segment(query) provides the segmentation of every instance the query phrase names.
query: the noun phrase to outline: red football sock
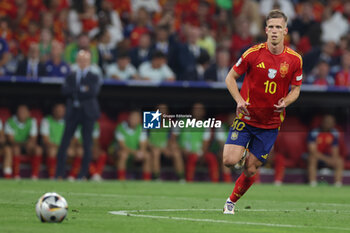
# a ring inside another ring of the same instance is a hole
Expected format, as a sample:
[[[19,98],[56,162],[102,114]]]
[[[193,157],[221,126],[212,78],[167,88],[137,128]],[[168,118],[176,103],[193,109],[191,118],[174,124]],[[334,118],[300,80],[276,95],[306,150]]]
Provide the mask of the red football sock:
[[[204,155],[205,160],[208,165],[209,169],[209,175],[211,179],[212,182],[218,182],[219,180],[219,176],[218,163],[216,158],[214,154],[209,152]]]
[[[102,154],[100,154],[96,162],[96,170],[97,174],[102,175],[107,159],[107,155],[104,153]]]
[[[223,173],[223,181],[226,183],[231,183],[232,181],[231,173]]]
[[[274,180],[277,181],[283,181],[285,169],[285,159],[283,155],[278,153],[275,157],[275,175]]]
[[[20,166],[21,160],[20,155],[14,155],[13,158],[13,173],[14,177],[19,176],[20,176]]]
[[[190,154],[188,157],[186,165],[186,180],[189,182],[193,181],[195,172],[196,164],[198,159],[198,155],[196,154]]]
[[[34,155],[31,160],[32,168],[32,177],[38,177],[39,175],[40,167],[41,163],[41,159],[42,159],[41,155]]]
[[[149,172],[143,172],[143,179],[144,181],[148,181],[151,180],[151,173]]]
[[[46,163],[47,161],[47,166],[49,178],[53,178],[55,176],[56,170],[56,157],[48,157]]]
[[[94,175],[97,174],[96,163],[95,161],[91,161],[90,163],[89,170],[90,175]]]
[[[126,171],[124,170],[118,170],[117,172],[117,176],[119,180],[125,180],[126,178]]]
[[[75,178],[78,174],[80,170],[82,157],[76,156],[78,157],[75,157],[73,161],[71,170],[69,174],[69,176],[71,176]]]
[[[247,177],[243,172],[237,180],[233,191],[230,197],[230,200],[233,202],[237,202],[240,198],[250,187],[254,182],[255,180],[256,175],[255,175],[251,177]]]

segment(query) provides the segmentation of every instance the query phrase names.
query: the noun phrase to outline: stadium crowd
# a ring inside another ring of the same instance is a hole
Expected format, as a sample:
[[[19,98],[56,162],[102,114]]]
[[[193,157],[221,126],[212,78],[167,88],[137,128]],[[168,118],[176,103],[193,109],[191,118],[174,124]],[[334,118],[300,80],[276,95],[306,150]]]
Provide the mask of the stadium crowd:
[[[33,79],[40,77],[63,77],[78,68],[75,60],[78,50],[89,50],[92,56],[91,70],[105,79],[162,81],[187,80],[196,81],[223,82],[232,65],[248,47],[265,40],[264,17],[272,8],[281,8],[288,16],[289,35],[285,43],[303,55],[304,83],[325,86],[350,87],[350,35],[349,30],[350,2],[343,0],[315,1],[311,0],[240,0],[236,1],[224,0],[131,0],[84,0],[80,1],[60,0],[8,0],[0,2],[0,76],[18,75]],[[140,113],[137,109],[127,114],[121,114],[115,122],[102,115],[94,131],[93,161],[90,166],[91,179],[101,180],[106,163],[115,167],[117,179],[127,179],[127,170],[133,164],[141,165],[143,179],[159,179],[163,162],[162,155],[170,160],[178,180],[193,181],[197,164],[207,164],[211,181],[232,181],[231,169],[219,166],[222,162],[220,156],[228,132],[198,131],[146,133],[142,129]],[[13,116],[0,116],[0,152],[2,159],[4,178],[20,178],[20,163],[30,161],[32,169],[31,178],[39,178],[40,166],[45,161],[47,176],[53,178],[55,174],[57,150],[63,130],[65,105],[57,103],[48,117],[36,114],[25,105],[20,105]],[[301,123],[285,124],[301,128],[294,136],[288,135],[288,142],[282,131],[267,166],[275,166],[275,180],[277,184],[283,182],[285,167],[308,168],[309,183],[315,185],[318,160],[324,165],[336,169],[335,183],[340,186],[343,167],[350,169],[350,164],[345,161],[347,153],[342,130],[337,130],[334,117],[328,115],[322,120],[317,118],[310,128]],[[79,172],[83,152],[80,133],[78,129],[68,151],[71,167],[67,177],[73,181]],[[193,108],[192,115],[199,119],[206,117],[204,106],[198,102]],[[227,129],[232,122],[233,115],[223,117]],[[169,111],[166,106],[159,106],[163,113]],[[286,119],[292,123],[296,119]]]
[[[130,1],[116,0],[84,0],[80,1],[60,0],[37,0],[33,1],[17,0],[7,0],[0,3],[0,75],[19,75],[35,78],[42,76],[64,77],[70,70],[76,69],[75,58],[78,49],[89,49],[92,54],[94,71],[107,79],[125,80],[136,79],[160,81],[186,80],[223,81],[227,72],[245,49],[265,39],[264,24],[264,16],[273,8],[281,8],[288,16],[289,37],[284,41],[303,56],[305,83],[326,86],[350,86],[350,55],[349,38],[350,2],[343,0],[315,1],[311,0],[241,0],[237,1],[223,0],[183,0],[179,1],[167,0],[134,0]]]

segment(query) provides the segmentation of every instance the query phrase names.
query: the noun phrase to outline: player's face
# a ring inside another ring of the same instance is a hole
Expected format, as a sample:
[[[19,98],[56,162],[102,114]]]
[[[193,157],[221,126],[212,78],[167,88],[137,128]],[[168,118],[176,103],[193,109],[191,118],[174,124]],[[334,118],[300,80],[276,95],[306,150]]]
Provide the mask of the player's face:
[[[284,39],[284,36],[287,35],[288,30],[286,26],[286,23],[283,18],[272,18],[267,21],[267,25],[265,29],[265,31],[267,35],[267,41],[268,41],[273,45],[275,46],[281,43],[283,43]]]
[[[54,111],[53,113],[55,118],[60,119],[62,119],[64,117],[65,113],[65,106],[62,104],[57,105],[55,106]]]
[[[139,124],[140,124],[141,120],[140,115],[140,113],[136,111],[134,112],[132,112],[130,113],[128,123],[129,123],[129,127],[134,128]]]
[[[22,105],[18,107],[17,112],[17,117],[20,122],[24,122],[29,116],[29,108],[28,110],[27,106]]]

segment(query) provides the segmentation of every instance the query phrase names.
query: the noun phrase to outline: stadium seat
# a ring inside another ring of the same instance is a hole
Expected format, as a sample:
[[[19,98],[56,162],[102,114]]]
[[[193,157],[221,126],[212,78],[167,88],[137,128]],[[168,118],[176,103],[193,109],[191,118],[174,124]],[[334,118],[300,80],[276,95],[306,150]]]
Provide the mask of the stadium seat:
[[[11,112],[8,108],[2,107],[0,109],[0,119],[1,119],[4,124],[8,118],[11,117]]]

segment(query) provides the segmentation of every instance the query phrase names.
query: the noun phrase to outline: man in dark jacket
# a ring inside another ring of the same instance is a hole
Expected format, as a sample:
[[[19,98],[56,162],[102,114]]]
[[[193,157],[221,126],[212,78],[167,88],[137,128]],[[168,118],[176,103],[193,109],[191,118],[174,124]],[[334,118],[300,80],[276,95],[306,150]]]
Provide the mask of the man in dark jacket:
[[[65,120],[65,127],[61,143],[58,152],[58,159],[56,175],[57,178],[63,178],[65,170],[66,152],[72,137],[78,125],[82,125],[82,131],[84,155],[80,172],[78,176],[79,179],[84,178],[88,175],[88,171],[90,160],[91,160],[92,136],[93,127],[100,114],[99,104],[97,98],[100,88],[101,83],[99,77],[90,71],[89,69],[91,62],[91,53],[84,50],[80,50],[77,55],[77,62],[79,69],[75,72],[69,74],[66,78],[62,88],[62,92],[67,98],[67,102]]]
[[[16,75],[21,76],[25,76],[29,78],[36,79],[40,76],[44,76],[46,75],[46,71],[45,66],[39,59],[39,45],[36,43],[31,43],[29,49],[28,54],[28,58],[25,59],[21,61],[18,65]]]

